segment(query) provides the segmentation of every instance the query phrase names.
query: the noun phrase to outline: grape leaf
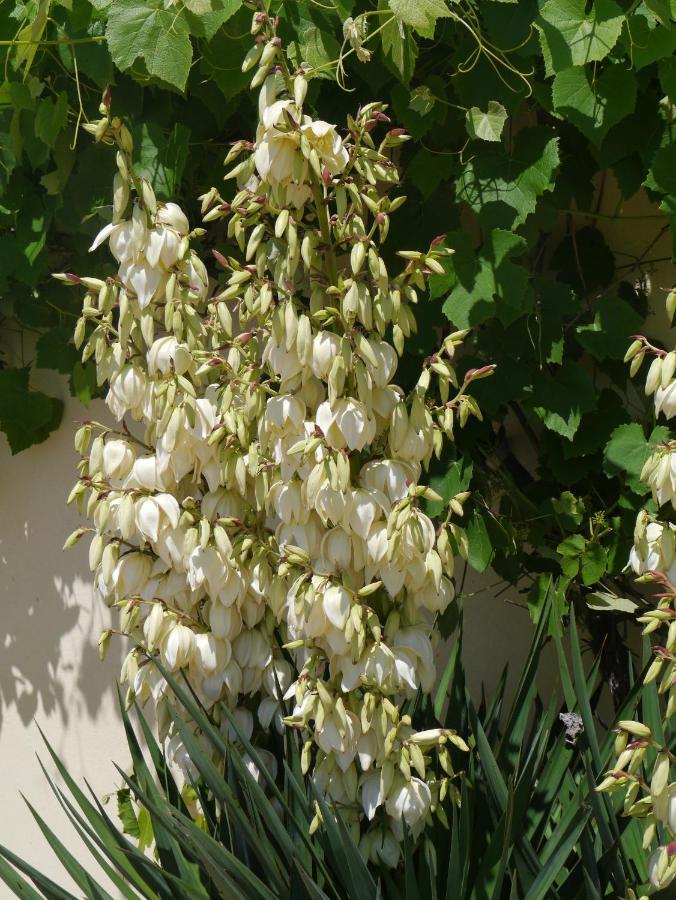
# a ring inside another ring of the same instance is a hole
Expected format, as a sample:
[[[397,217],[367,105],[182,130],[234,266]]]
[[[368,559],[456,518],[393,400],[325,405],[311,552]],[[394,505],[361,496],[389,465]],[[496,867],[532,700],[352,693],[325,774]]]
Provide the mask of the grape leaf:
[[[630,336],[639,330],[643,322],[643,316],[635,310],[623,299],[607,297],[600,300],[596,306],[593,323],[577,326],[578,341],[596,360],[613,359],[623,359]]]
[[[436,22],[439,18],[450,17],[450,12],[444,0],[389,0],[390,9],[401,22],[410,26],[423,37],[433,38]]]
[[[648,487],[639,481],[639,476],[645,463],[654,450],[656,444],[669,439],[671,431],[665,426],[656,426],[647,440],[642,427],[639,423],[628,423],[620,426],[614,430],[605,448],[604,453],[603,469],[608,477],[613,477],[622,473],[627,476],[627,483],[632,490],[640,494],[646,493]]]
[[[409,108],[421,116],[424,116],[431,111],[434,107],[436,100],[429,87],[425,85],[417,86],[410,94]]]
[[[621,33],[624,17],[621,7],[613,0],[595,0],[590,5],[584,0],[547,0],[540,6],[540,16],[536,19],[547,75],[570,67],[604,59],[614,47]]]
[[[627,598],[620,597],[610,593],[599,591],[601,592],[592,592],[587,595],[585,599],[588,606],[596,612],[603,611],[633,613],[638,609],[638,604]]]
[[[62,193],[67,183],[75,163],[75,152],[70,146],[69,134],[62,132],[57,138],[52,151],[52,159],[56,168],[40,177],[40,183],[50,195],[57,196]]]
[[[192,49],[189,28],[184,18],[171,9],[164,9],[160,0],[143,3],[138,0],[117,0],[110,6],[106,31],[107,43],[114,62],[123,71],[130,70],[138,60],[142,60],[149,75],[153,76],[181,91],[185,88],[192,59]]]
[[[557,280],[540,277],[533,280],[534,289],[538,298],[537,310],[538,314],[538,355],[540,362],[544,361],[561,365],[563,357],[564,333],[564,322],[575,315],[578,310],[576,299],[569,286]]]
[[[310,19],[301,18],[295,26],[297,40],[290,43],[288,47],[288,53],[293,62],[298,66],[304,64],[314,69],[326,68],[315,73],[314,77],[332,79],[333,75],[327,64],[339,57],[340,53],[340,45],[331,32]]]
[[[504,106],[496,101],[489,101],[486,113],[475,106],[468,110],[466,116],[466,127],[471,138],[494,142],[499,141],[507,118],[507,112]]]
[[[452,174],[456,164],[454,158],[446,154],[433,154],[423,147],[416,154],[411,161],[407,169],[407,176],[418,189],[424,198],[430,197],[441,182],[447,180]]]
[[[413,36],[410,28],[396,19],[392,19],[391,21],[384,23],[381,35],[381,40],[383,55],[387,66],[392,69],[399,79],[405,84],[409,83],[413,74],[418,54],[418,46]],[[387,0],[380,0],[379,9],[388,10]]]
[[[533,411],[546,428],[559,434],[571,442],[580,424],[583,414],[595,408],[597,397],[597,393],[587,372],[574,362],[567,362],[553,375],[543,375],[534,382],[532,399],[529,403]]]
[[[100,390],[97,385],[96,374],[96,369],[92,360],[83,365],[79,360],[73,367],[71,378],[69,382],[70,386],[71,394],[76,397],[86,408],[94,396],[100,395]]]
[[[529,308],[532,302],[532,293],[528,281],[528,274],[525,268],[512,262],[512,257],[523,254],[527,245],[523,238],[510,231],[496,229],[488,234],[480,255],[467,248],[458,247],[451,261],[457,280],[443,307],[444,312],[458,329],[472,327],[496,315],[504,324],[509,324]],[[456,244],[450,236],[448,244],[452,247]]]
[[[208,42],[214,37],[223,24],[231,18],[242,6],[241,0],[184,0],[187,20],[192,34],[206,38]]]
[[[649,189],[671,195],[676,194],[676,141],[661,148],[655,153],[649,173],[644,183]]]
[[[476,508],[472,514],[467,526],[468,552],[467,562],[478,572],[483,572],[489,567],[494,555],[494,550],[489,532],[483,514]]]
[[[597,287],[605,287],[611,282],[615,269],[615,256],[608,246],[602,232],[596,227],[586,226],[563,238],[550,259],[550,268],[556,273],[558,278],[572,287],[580,294],[585,294]]]
[[[571,491],[563,491],[559,498],[551,498],[551,506],[558,523],[565,531],[575,531],[582,521],[584,516],[584,501],[577,497]]]
[[[669,223],[672,239],[672,261],[676,261],[676,197],[671,195],[665,197],[660,204],[659,208],[665,215]]]
[[[443,123],[446,116],[447,107],[443,105],[444,95],[444,84],[442,79],[437,76],[430,76],[427,88],[433,96],[439,98],[442,102],[433,104],[423,111],[411,102],[411,91],[403,84],[394,85],[391,92],[392,108],[396,116],[397,123],[407,131],[415,141],[431,131],[437,125]],[[453,154],[445,153],[436,153],[446,157],[447,163],[453,158]]]
[[[129,788],[124,788],[117,791],[117,815],[122,826],[123,833],[130,835],[133,839],[138,839],[140,835],[138,820],[131,801],[131,792]]]
[[[57,136],[67,123],[68,99],[67,93],[63,91],[58,94],[56,101],[48,98],[38,100],[34,126],[36,136],[42,140],[49,148],[53,146]]]
[[[629,417],[622,399],[612,390],[601,390],[598,396],[597,408],[583,415],[578,429],[572,441],[561,442],[561,450],[564,461],[571,460],[575,458],[595,454],[605,446],[612,431],[620,425],[628,421]]]
[[[599,544],[594,542],[589,542],[586,547],[582,559],[582,580],[584,584],[588,586],[597,582],[603,575],[606,571],[607,565],[607,556],[605,548]]]
[[[201,52],[200,68],[204,79],[216,85],[223,96],[229,101],[248,87],[251,79],[251,72],[241,73],[241,66],[234,67],[224,64],[224,60],[230,59],[240,50],[239,43],[228,36],[224,30],[220,30],[209,43],[200,48]],[[229,104],[225,104],[226,110]]]
[[[673,57],[676,46],[676,29],[672,27],[666,28],[644,15],[636,13],[625,24],[622,36],[622,42],[631,58],[633,66],[637,71],[661,59]]]
[[[635,75],[621,64],[609,66],[598,78],[592,81],[592,74],[587,67],[577,66],[561,71],[554,78],[552,93],[554,108],[560,112],[596,145],[600,145],[610,128],[634,110],[637,92]]]
[[[497,366],[497,377],[483,379],[472,384],[472,393],[484,414],[494,415],[502,410],[510,403],[514,401],[521,401],[530,390],[532,379],[532,369],[518,360],[511,359],[506,356],[491,355],[491,359]],[[477,360],[472,363],[479,366],[486,360]]]
[[[144,122],[139,131],[134,133],[135,143],[138,155],[137,174],[148,178],[159,198],[167,200],[174,196],[179,186],[185,167],[188,155],[190,131],[186,126],[178,122],[174,123],[172,130],[168,133],[155,122]]]
[[[212,11],[213,7],[212,0],[183,0],[183,4],[187,10],[196,15],[204,15]]]
[[[49,9],[51,0],[39,0],[38,4],[32,4],[32,18],[15,36],[17,47],[15,58],[15,67],[18,69],[24,66],[24,75],[26,75],[31,67],[43,36],[45,28],[49,20]],[[21,6],[17,4],[17,11],[21,10]]]
[[[668,59],[662,59],[658,65],[659,78],[662,89],[669,98],[672,103],[676,103],[676,58],[672,58]]]
[[[670,29],[672,24],[671,19],[676,16],[676,10],[674,7],[673,0],[645,0],[645,5],[655,19],[661,23],[666,28]]]
[[[517,136],[511,156],[506,156],[503,148],[495,146],[482,146],[481,151],[465,165],[457,184],[457,196],[468,204],[479,218],[481,225],[487,228],[513,228],[523,223],[529,215],[535,211],[537,199],[541,194],[554,188],[554,176],[559,164],[558,139],[552,130],[543,127],[523,129]]]
[[[469,459],[461,458],[452,463],[443,476],[435,476],[430,479],[430,486],[442,497],[442,501],[426,501],[426,510],[428,515],[435,517],[441,514],[447,507],[450,500],[457,494],[468,489],[470,484],[473,472],[473,463]]]
[[[61,373],[71,375],[74,365],[78,362],[80,355],[72,343],[72,328],[68,326],[58,326],[43,333],[39,338],[36,345],[36,360],[35,365],[39,368],[52,369]]]
[[[6,435],[13,455],[32,445],[44,441],[53,430],[58,427],[62,416],[63,405],[60,400],[30,389],[28,380],[29,376],[28,368],[7,368],[0,371],[0,427]]]
[[[559,554],[567,558],[573,558],[579,556],[584,550],[586,542],[583,535],[576,533],[567,537],[558,545],[556,549]]]

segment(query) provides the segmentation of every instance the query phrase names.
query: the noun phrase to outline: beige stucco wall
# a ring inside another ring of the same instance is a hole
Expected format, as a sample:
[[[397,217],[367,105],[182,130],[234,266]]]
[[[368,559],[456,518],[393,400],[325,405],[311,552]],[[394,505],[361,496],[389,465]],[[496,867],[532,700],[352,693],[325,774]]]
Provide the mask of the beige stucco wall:
[[[99,662],[97,647],[98,634],[109,622],[108,611],[92,601],[85,545],[63,554],[61,548],[66,537],[81,521],[64,503],[74,479],[73,421],[83,416],[83,410],[67,396],[66,384],[38,372],[36,385],[67,400],[63,426],[43,444],[11,457],[4,436],[0,435],[0,759],[2,786],[0,797],[0,842],[26,857],[47,873],[61,881],[61,871],[19,795],[21,789],[68,845],[81,851],[42,775],[35,754],[46,757],[35,723],[40,725],[73,774],[88,780],[99,795],[115,788],[117,778],[111,761],[126,765],[124,743],[116,710],[114,682],[119,669],[121,646],[114,642],[107,662]],[[469,578],[465,590],[473,595],[466,602],[465,655],[472,692],[477,694],[483,679],[490,693],[507,659],[512,661],[511,683],[518,677],[519,661],[524,658],[531,632],[527,612],[515,605],[524,599],[513,594],[497,597],[489,586],[496,578],[489,572],[482,579]],[[603,223],[612,248],[640,257],[662,223],[652,218]],[[662,313],[662,288],[671,286],[674,271],[667,265],[651,266],[656,310]],[[656,213],[640,197],[622,206],[625,216],[652,216]],[[649,258],[665,257],[669,252],[669,236],[664,236],[650,251]],[[609,192],[602,208],[613,214],[616,197]],[[96,417],[106,417],[101,405],[87,413]],[[545,665],[545,678],[555,670],[551,658]],[[11,895],[0,884],[0,899]]]
[[[66,821],[42,774],[36,753],[44,760],[51,775],[54,771],[36,726],[40,726],[72,772],[88,780],[100,795],[116,784],[112,759],[126,765],[114,694],[114,682],[119,670],[119,645],[114,646],[108,661],[100,663],[97,646],[98,635],[108,622],[108,609],[92,602],[86,545],[62,553],[64,539],[79,523],[77,513],[64,505],[74,479],[73,420],[83,414],[79,403],[68,401],[62,426],[47,442],[11,457],[4,436],[0,442],[0,668],[0,769],[3,778],[0,799],[0,842],[36,863],[46,873],[60,880],[61,871],[20,796],[20,789],[69,846],[82,852]],[[0,884],[0,897],[11,896],[9,890]]]

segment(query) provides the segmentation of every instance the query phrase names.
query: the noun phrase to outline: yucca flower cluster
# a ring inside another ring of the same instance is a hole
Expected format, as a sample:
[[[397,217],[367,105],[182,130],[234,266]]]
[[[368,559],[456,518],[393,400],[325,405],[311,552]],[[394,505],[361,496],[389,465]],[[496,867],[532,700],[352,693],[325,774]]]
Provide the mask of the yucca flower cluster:
[[[255,43],[244,63],[260,96],[256,141],[237,141],[226,158],[236,190],[227,202],[214,187],[201,198],[204,222],[223,222],[230,249],[214,253],[221,271],[217,284],[192,246],[205,230],[192,228],[177,204],[157,202],[149,182],[134,176],[131,136],[104,98],[94,136],[117,149],[113,218],[94,241],[93,249],[106,241],[119,267],[110,279],[58,276],[87,290],[75,337],[85,360],[93,356],[116,426],[86,422],[77,433],[81,477],[71,495],[93,521],[93,533],[89,556],[98,593],[121,614],[119,631],[135,640],[121,672],[132,696],[156,704],[159,724],[177,760],[190,764],[171,724],[172,692],[150,657],[158,654],[166,668],[185,671],[202,702],[227,730],[223,704],[264,749],[268,729],[295,729],[301,738],[303,766],[357,836],[364,856],[395,866],[406,827],[415,838],[456,791],[449,744],[467,750],[464,740],[448,729],[415,730],[403,704],[435,682],[435,620],[453,600],[454,551],[463,547],[464,534],[451,518],[461,513],[466,493],[452,499],[446,518],[435,525],[422,508],[425,499],[440,500],[424,483],[424,471],[456,428],[480,412],[466,387],[493,369],[471,370],[458,385],[452,361],[465,332],[450,334],[422,367],[415,388],[408,394],[393,381],[406,340],[416,329],[414,309],[449,251],[439,239],[425,252],[400,252],[400,272],[391,274],[379,251],[392,215],[406,199],[393,193],[399,177],[390,155],[408,137],[396,127],[373,139],[389,120],[378,102],[361,108],[341,136],[334,125],[311,117],[305,106],[307,80],[303,71],[289,73],[274,19],[257,12],[253,24]]]
[[[660,640],[653,645],[654,658],[645,675],[644,686],[655,682],[660,700],[661,734],[657,734],[647,725],[639,721],[620,721],[615,746],[617,758],[612,769],[608,770],[597,791],[624,792],[624,814],[642,819],[644,823],[643,849],[653,849],[648,864],[649,881],[658,891],[666,888],[676,877],[676,760],[662,734],[669,734],[671,721],[676,713],[676,525],[659,514],[654,515],[642,510],[638,515],[629,564],[642,582],[655,584],[659,590],[656,607],[638,616],[645,635],[660,632]],[[670,420],[676,416],[676,350],[667,352],[653,346],[642,336],[636,336],[624,359],[631,362],[631,375],[635,374],[646,356],[654,356],[646,378],[645,394],[654,396],[656,414]],[[651,488],[654,502],[661,508],[668,504],[667,516],[675,506],[676,446],[672,440],[656,446],[644,466],[640,476]],[[672,291],[667,298],[667,311],[671,320],[676,306],[676,294]]]

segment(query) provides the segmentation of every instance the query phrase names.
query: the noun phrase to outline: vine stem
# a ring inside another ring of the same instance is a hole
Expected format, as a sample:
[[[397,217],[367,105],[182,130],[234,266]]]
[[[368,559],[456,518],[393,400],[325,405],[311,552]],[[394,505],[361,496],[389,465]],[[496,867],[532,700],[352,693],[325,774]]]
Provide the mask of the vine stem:
[[[0,40],[0,46],[38,45],[44,46],[68,45],[94,43],[106,40],[105,34],[97,36],[92,36],[84,38],[68,38],[48,40]]]
[[[654,214],[632,215],[627,215],[617,214],[613,215],[589,211],[560,208],[556,207],[556,211],[564,214],[583,218],[602,219],[612,221],[637,220],[652,220],[659,219],[663,220],[665,217],[663,213]]]

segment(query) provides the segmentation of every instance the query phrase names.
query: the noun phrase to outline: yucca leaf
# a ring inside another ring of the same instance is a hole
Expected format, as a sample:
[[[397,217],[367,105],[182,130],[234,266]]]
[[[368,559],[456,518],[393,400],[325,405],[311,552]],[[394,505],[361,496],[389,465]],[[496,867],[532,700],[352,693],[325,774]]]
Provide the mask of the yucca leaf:
[[[549,750],[545,766],[539,777],[532,804],[528,811],[528,820],[527,833],[532,842],[533,846],[537,849],[554,812],[554,808],[559,796],[564,778],[569,768],[573,755],[572,747],[566,745],[562,735]]]
[[[191,848],[195,855],[203,861],[209,876],[219,889],[219,895],[226,900],[239,896],[246,900],[275,900],[287,894],[279,892],[280,884],[268,885],[247,866],[233,854],[226,850],[216,841],[196,826],[181,813],[175,813],[176,838],[185,841]],[[204,896],[213,896],[212,890]]]
[[[285,760],[284,777],[284,792],[287,804],[293,815],[286,819],[296,850],[297,865],[309,869],[317,865],[323,868],[323,853],[319,844],[314,842],[309,848],[307,838],[308,825],[303,826],[302,822],[308,822],[309,814],[309,793],[304,788],[305,782],[302,769],[301,752],[298,745],[298,737],[295,729],[285,729],[282,739],[282,754]],[[328,884],[334,887],[329,877],[325,874]],[[300,829],[296,827],[297,821],[301,823]]]
[[[506,815],[509,791],[497,761],[489,744],[482,726],[468,697],[468,706],[472,730],[475,736],[481,769],[485,776],[499,813],[499,820]],[[520,872],[522,882],[528,885],[538,872],[538,859],[532,847],[522,833],[515,837],[515,859]]]
[[[590,704],[588,686],[584,671],[581,655],[574,608],[571,606],[570,629],[570,637],[571,657],[573,672],[573,680],[577,699],[584,726],[584,735],[590,750],[596,774],[600,774],[602,767],[600,752],[595,724]]]
[[[222,897],[229,898],[235,885],[240,889],[246,886],[247,892],[243,896],[249,900],[275,900],[280,894],[274,893],[235,856],[202,830],[188,817],[168,804],[158,803],[156,799],[145,793],[142,787],[136,783],[118,768],[119,773],[135,795],[139,803],[147,808],[155,821],[161,822],[163,827],[176,843],[180,844],[202,863],[209,877],[217,884],[221,883]],[[190,884],[183,884],[172,876],[172,883],[181,885],[180,895],[190,899],[201,897],[209,898],[209,894],[201,880],[193,878]]]
[[[665,739],[656,682],[652,681],[647,685],[643,685],[641,692],[641,702],[642,720],[652,731],[655,738],[661,745],[665,745]],[[651,662],[653,658],[650,640],[647,636],[643,636],[643,664],[646,668]],[[647,748],[645,766],[650,768],[654,763],[656,756],[655,748]]]
[[[473,886],[471,900],[486,900],[500,897],[505,873],[513,843],[511,839],[512,827],[512,816],[514,805],[513,784],[509,784],[505,811],[492,837]]]
[[[40,731],[42,738],[59,773],[92,830],[97,836],[113,864],[148,898],[166,897],[171,900],[171,896],[166,889],[166,883],[157,867],[130,842],[126,840],[103,810],[94,806],[74,781],[42,732]]]
[[[272,794],[280,803],[291,820],[301,841],[310,852],[315,862],[328,882],[332,883],[333,879],[321,855],[308,837],[307,832],[311,817],[307,798],[304,792],[297,783],[295,776],[284,762],[287,781],[293,791],[302,801],[302,808],[305,822],[301,823],[274,779],[268,771],[258,752],[242,731],[236,719],[225,705],[221,709],[247,754],[251,758]],[[224,754],[228,752],[228,746],[222,733],[215,728],[189,688],[185,690],[159,661],[153,660],[175,694],[190,715],[216,750]]]
[[[164,870],[174,875],[187,885],[195,883],[197,889],[194,871],[175,840],[165,833],[162,823],[153,821],[153,833],[156,849]],[[148,768],[144,755],[129,717],[123,703],[121,707],[122,720],[133,764],[135,776],[141,786],[153,800],[158,800],[161,796],[152,774]]]
[[[433,900],[439,900],[438,881],[438,868],[437,847],[441,846],[439,839],[442,833],[446,837],[446,832],[439,822],[435,822],[432,835],[424,834],[418,870],[418,882],[423,893],[423,898],[429,897]],[[433,838],[436,830],[437,839]]]
[[[452,900],[463,896],[463,890],[464,882],[463,873],[466,857],[463,857],[461,863],[460,838],[459,833],[461,827],[459,823],[459,819],[457,807],[453,804],[451,820],[451,846],[446,877],[446,900]]]
[[[487,710],[486,715],[482,720],[488,741],[492,744],[497,740],[504,701],[509,667],[507,663],[503,668],[500,678],[493,692],[493,697],[490,705]]]
[[[589,686],[584,674],[574,608],[571,606],[570,631],[571,657],[574,683],[584,727],[583,742],[589,749],[589,754],[580,749],[586,774],[589,791],[589,797],[599,829],[600,836],[605,847],[616,845],[616,858],[613,864],[613,871],[617,889],[625,890],[626,882],[623,870],[622,851],[620,843],[620,831],[616,816],[609,798],[596,793],[595,787],[602,770],[602,760],[594,721],[589,699]]]
[[[25,900],[42,900],[46,897],[50,900],[77,900],[75,895],[68,893],[48,878],[44,876],[5,847],[0,844],[0,878],[10,889],[14,895]],[[43,890],[43,894],[38,893],[16,870],[13,865],[30,875],[36,885],[40,886]]]
[[[273,807],[265,793],[244,763],[236,748],[232,748],[229,758],[237,773],[241,783],[245,784],[251,796],[251,809],[264,820],[267,829],[278,845],[281,853],[290,858],[294,857],[296,847],[289,833],[280,819],[278,811]]]
[[[541,866],[547,864],[551,858],[556,852],[562,842],[564,841],[583,806],[583,790],[580,785],[562,810],[560,819],[553,828],[545,843],[539,858]]]
[[[213,724],[206,713],[196,699],[186,679],[187,691],[163,665],[159,660],[153,657],[152,663],[156,665],[178,699],[217,752],[225,756],[228,751],[228,743],[225,737]],[[258,752],[242,731],[236,719],[224,704],[222,710],[238,739],[260,772],[261,776],[277,799],[289,811],[285,799],[275,780],[268,772]]]
[[[196,867],[183,857],[180,847],[176,846],[176,854],[182,858],[182,871],[180,875],[168,870],[148,857],[140,848],[124,839],[117,826],[106,813],[100,800],[90,785],[85,781],[101,818],[109,829],[125,847],[125,853],[133,858],[134,866],[139,871],[148,872],[157,879],[160,897],[185,898],[195,896],[190,892],[196,887],[199,893],[200,884],[194,878]],[[116,770],[122,775],[122,769],[115,764]],[[149,871],[145,863],[150,863]]]
[[[551,609],[553,587],[551,578],[545,600],[514,699],[505,727],[504,736],[497,755],[501,769],[508,773],[514,770],[519,749],[531,712],[531,704],[537,688],[537,674],[542,643],[547,630]]]
[[[444,704],[448,698],[448,688],[451,683],[451,679],[459,661],[462,643],[462,630],[460,629],[458,637],[452,648],[442,674],[434,697],[433,708],[437,720],[441,721]]]
[[[301,867],[297,867],[298,876],[300,877],[307,892],[309,900],[331,900],[325,892],[320,887],[312,877]]]
[[[404,857],[404,876],[405,894],[406,900],[423,900],[418,889],[418,880],[413,857],[412,846],[412,840],[408,828],[404,826],[404,839],[403,843]]]
[[[157,779],[171,804],[182,811],[187,812],[177,784],[167,764],[166,758],[143,714],[138,704],[134,702],[133,707],[135,711],[137,720],[141,728],[146,747],[154,768]],[[118,702],[122,715],[126,712],[123,699],[118,687]]]
[[[328,855],[334,875],[349,892],[338,897],[348,896],[352,900],[375,900],[377,893],[375,882],[349,834],[338,812],[330,809],[313,783],[313,792],[321,812],[323,827],[318,833],[326,850],[331,851]]]
[[[463,638],[464,633],[462,617],[459,624],[457,637],[452,652],[454,663],[450,684],[447,689],[448,701],[446,712],[441,723],[445,727],[454,728],[461,734],[466,733],[468,726],[466,703],[466,688],[464,668],[462,662]],[[439,709],[443,709],[443,701],[440,702]],[[435,703],[435,711],[438,704]]]
[[[127,886],[133,883],[147,900],[156,900],[160,895],[153,890],[141,888],[128,873],[127,868],[118,862],[120,847],[116,846],[117,853],[109,849],[96,832],[89,824],[77,811],[67,796],[54,783],[40,760],[39,761],[44,775],[51,789],[72,825],[76,829],[91,852],[111,880],[115,883],[122,894],[131,899],[136,900],[138,895]],[[144,867],[150,865],[154,867],[153,863],[132,845],[130,845],[129,857],[138,856],[138,861],[142,863]]]
[[[97,847],[94,841],[72,813],[62,797],[57,794],[57,798],[66,816],[82,842],[97,864],[117,889],[121,897],[131,900],[138,900],[138,893],[132,890],[129,885],[110,864]]]
[[[485,734],[484,730],[468,697],[468,706],[472,730],[476,743],[480,765],[499,811],[502,816],[507,807],[508,789],[501,771]]]
[[[265,842],[252,826],[227,782],[207,754],[203,752],[190,727],[174,712],[172,716],[187,750],[191,760],[206,783],[220,802],[227,806],[229,813],[236,817],[238,828],[246,840],[250,850],[254,854],[270,882],[276,884],[281,881],[288,887],[288,874],[280,863],[278,856],[271,844]],[[286,851],[293,849],[287,844]],[[278,820],[281,831],[285,831]]]
[[[23,798],[42,833],[61,864],[76,884],[85,891],[86,896],[92,900],[115,900],[112,896],[98,884],[95,879],[68,850],[24,796]]]
[[[300,801],[300,808],[305,819],[304,823],[299,820],[291,806],[268,771],[258,752],[241,730],[237,721],[227,708],[223,706],[223,712],[244,748],[273,794],[280,803],[289,817],[300,840],[322,873],[329,885],[333,886],[333,879],[326,865],[322,855],[307,834],[310,821],[308,798],[303,789],[298,784],[295,776],[284,762],[287,783]],[[213,727],[205,712],[196,701],[193,694],[183,689],[171,675],[158,663],[160,670],[185,708],[205,733],[216,749],[224,754],[229,753],[233,759],[239,756],[237,749],[227,745],[222,734]]]
[[[590,811],[580,808],[576,812],[560,841],[558,841],[553,852],[549,857],[547,861],[541,868],[535,880],[525,895],[523,900],[549,900],[552,896],[550,891],[577,841],[588,818]]]
[[[523,785],[525,794],[533,791],[539,781],[540,770],[546,757],[547,750],[550,745],[553,726],[559,706],[557,693],[554,689],[545,714],[535,715],[535,729],[528,741],[528,747],[523,747],[520,755],[524,757],[516,776],[516,792],[519,793],[519,789]],[[515,803],[517,810],[520,805]]]
[[[602,896],[602,888],[597,876],[596,880],[586,866],[583,870],[583,875],[585,883],[585,888],[587,895],[591,897],[598,896]],[[593,859],[589,862],[594,865]],[[590,848],[590,852],[592,852],[592,848]]]

